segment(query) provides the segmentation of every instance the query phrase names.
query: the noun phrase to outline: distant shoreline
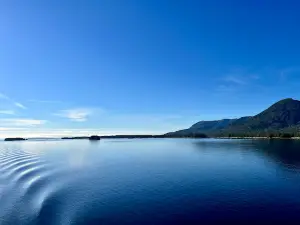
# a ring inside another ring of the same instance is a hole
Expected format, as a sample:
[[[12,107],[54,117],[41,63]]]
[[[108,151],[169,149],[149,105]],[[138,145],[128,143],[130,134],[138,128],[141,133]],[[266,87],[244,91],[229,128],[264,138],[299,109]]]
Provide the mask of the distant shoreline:
[[[213,137],[206,136],[208,137],[186,136],[178,136],[158,135],[112,135],[108,136],[96,136],[99,137],[99,140],[104,139],[144,139],[157,138],[161,138],[166,139],[164,138],[175,139],[185,139],[183,138],[192,139],[231,139],[235,140],[242,139],[249,139],[247,140],[259,139],[266,140],[266,139],[270,140],[274,139],[285,140],[300,140],[300,137],[290,137],[286,138],[282,137],[215,137],[211,136]],[[91,140],[90,137],[92,136],[80,136],[76,137],[67,137],[49,138],[37,138],[39,139],[48,139],[69,140]],[[4,141],[24,141],[34,139],[32,140],[38,139],[36,138],[25,138],[15,137],[13,138],[5,138]]]

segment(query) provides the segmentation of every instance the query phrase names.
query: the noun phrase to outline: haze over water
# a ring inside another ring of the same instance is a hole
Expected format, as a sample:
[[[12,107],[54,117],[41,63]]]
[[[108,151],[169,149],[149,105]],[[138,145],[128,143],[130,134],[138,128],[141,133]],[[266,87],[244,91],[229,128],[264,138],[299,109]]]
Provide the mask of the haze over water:
[[[262,222],[298,222],[300,217],[300,142],[288,140],[226,140],[204,139],[126,139],[122,140],[102,140],[98,142],[91,142],[87,140],[4,142],[0,143],[0,225],[37,224],[153,224],[211,224],[227,221],[243,223]]]

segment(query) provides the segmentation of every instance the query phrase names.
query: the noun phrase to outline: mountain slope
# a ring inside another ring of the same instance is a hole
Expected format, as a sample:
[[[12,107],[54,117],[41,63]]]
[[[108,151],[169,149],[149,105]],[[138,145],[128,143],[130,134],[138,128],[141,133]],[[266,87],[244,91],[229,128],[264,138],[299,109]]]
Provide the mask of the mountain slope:
[[[190,127],[190,128],[177,131],[168,133],[164,135],[171,136],[188,136],[196,134],[203,133],[213,132],[218,130],[223,129],[227,127],[235,121],[237,120],[235,119],[222,119],[224,120],[206,121],[202,121],[198,122]]]
[[[191,126],[189,129],[196,130],[213,130],[222,129],[228,126],[233,123],[237,119],[222,119],[224,120],[207,121],[201,121]]]
[[[169,133],[165,135],[174,136],[187,136],[194,135],[199,133],[203,133],[211,135],[217,135],[233,133],[239,133],[239,134],[252,132],[265,131],[283,131],[288,129],[294,131],[299,126],[300,128],[300,101],[289,98],[288,99],[284,99],[274,104],[267,109],[260,113],[254,116],[250,117],[244,117],[237,119],[228,119],[212,121],[201,121],[193,125],[187,129]]]
[[[278,102],[274,104],[267,109],[260,113],[250,118],[246,121],[241,123],[234,123],[228,128],[235,129],[253,130],[272,129],[281,129],[286,128],[292,126],[299,125],[300,119],[300,101],[289,98],[290,99],[285,99]]]

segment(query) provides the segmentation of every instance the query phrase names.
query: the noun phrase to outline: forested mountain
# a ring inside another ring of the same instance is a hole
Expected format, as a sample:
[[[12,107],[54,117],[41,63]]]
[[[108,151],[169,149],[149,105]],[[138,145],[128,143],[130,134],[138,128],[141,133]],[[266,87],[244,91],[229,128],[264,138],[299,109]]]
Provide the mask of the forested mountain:
[[[300,101],[289,98],[288,99],[284,99],[274,104],[262,112],[254,116],[244,117],[236,119],[227,119],[211,121],[201,121],[196,123],[187,129],[172,132],[165,134],[168,136],[196,136],[201,134],[205,134],[211,136],[253,136],[280,135],[283,133],[288,133],[292,135],[299,135],[300,121]]]

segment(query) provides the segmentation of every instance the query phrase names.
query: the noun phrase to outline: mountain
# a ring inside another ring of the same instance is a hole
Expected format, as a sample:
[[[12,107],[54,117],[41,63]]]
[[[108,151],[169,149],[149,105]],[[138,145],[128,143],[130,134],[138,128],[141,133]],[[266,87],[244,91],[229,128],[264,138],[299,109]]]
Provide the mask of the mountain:
[[[224,120],[207,121],[201,121],[191,126],[190,129],[197,130],[215,130],[222,129],[230,125],[237,120],[235,119],[222,119]]]
[[[164,135],[171,136],[188,136],[197,134],[202,133],[209,133],[223,129],[227,127],[237,120],[238,119],[224,119],[222,120],[206,121],[202,121],[198,122],[190,127],[190,128],[177,131],[168,133]]]
[[[298,132],[300,125],[300,101],[290,98],[284,99],[274,104],[262,112],[254,116],[244,117],[236,119],[227,119],[211,121],[201,121],[194,124],[190,128],[173,132],[167,133],[166,136],[193,136],[199,134],[205,134],[213,136],[225,136],[234,134],[239,136],[242,135],[263,135],[262,133]]]

